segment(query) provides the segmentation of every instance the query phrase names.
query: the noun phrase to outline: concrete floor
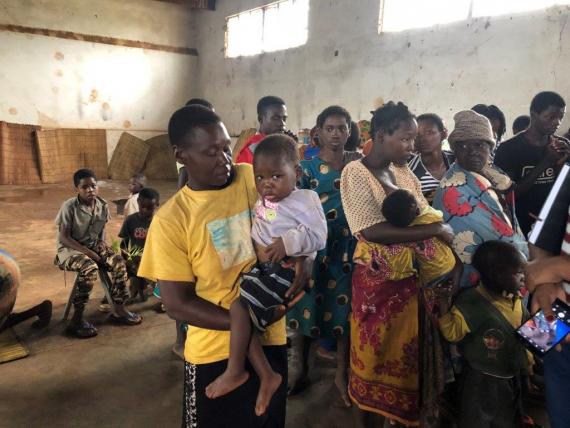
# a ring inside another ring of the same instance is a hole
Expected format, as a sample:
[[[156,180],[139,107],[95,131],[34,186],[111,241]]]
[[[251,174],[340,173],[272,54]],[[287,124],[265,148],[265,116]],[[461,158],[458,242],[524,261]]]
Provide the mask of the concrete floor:
[[[75,193],[70,185],[0,186],[0,247],[11,253],[20,264],[23,279],[16,304],[15,311],[26,309],[46,299],[53,300],[54,310],[51,326],[39,332],[30,328],[31,321],[19,325],[14,330],[31,352],[30,357],[0,365],[0,428],[103,427],[179,427],[181,418],[182,364],[170,351],[175,338],[174,322],[165,315],[154,312],[156,301],[152,299],[144,304],[134,305],[132,309],[141,313],[144,319],[140,326],[122,327],[106,323],[107,315],[98,312],[97,305],[103,294],[101,287],[95,288],[85,314],[99,328],[99,336],[88,340],[77,340],[63,336],[62,314],[75,276],[68,273],[64,282],[64,273],[53,265],[56,230],[53,221],[62,202]],[[287,428],[352,427],[350,411],[333,406],[337,396],[333,387],[334,367],[319,362],[311,372],[312,386],[302,394],[288,400]],[[100,182],[100,195],[109,201],[128,195],[126,182]],[[163,202],[174,193],[176,184],[172,182],[152,182],[148,185],[159,190]],[[123,219],[115,214],[107,229],[107,240],[115,239]],[[532,413],[546,428],[544,410],[536,409]]]
[[[30,328],[31,321],[18,325],[14,330],[31,352],[30,357],[0,365],[0,428],[34,427],[178,427],[181,419],[182,363],[170,351],[175,338],[174,322],[165,315],[154,312],[156,300],[133,306],[144,318],[142,325],[131,327],[117,326],[106,322],[107,316],[96,309],[103,294],[101,287],[95,287],[85,314],[99,328],[99,336],[88,340],[76,340],[61,335],[65,326],[60,320],[74,280],[74,274],[65,274],[52,264],[55,251],[56,228],[53,221],[62,202],[74,194],[72,185],[43,185],[39,186],[0,186],[0,246],[15,257],[22,269],[22,281],[14,311],[24,310],[46,299],[52,300],[54,309],[51,326],[39,332]],[[303,394],[289,400],[287,427],[350,426],[349,411],[329,407],[335,396],[331,394],[333,367],[317,367],[312,374],[316,381],[313,387]],[[129,195],[125,182],[100,181],[100,195],[108,201]],[[174,193],[176,184],[172,182],[152,182],[148,185],[159,190],[163,202]],[[107,240],[116,239],[123,217],[114,215],[107,229]],[[323,416],[307,421],[307,414],[314,415],[316,411]],[[306,408],[312,404],[311,413]]]

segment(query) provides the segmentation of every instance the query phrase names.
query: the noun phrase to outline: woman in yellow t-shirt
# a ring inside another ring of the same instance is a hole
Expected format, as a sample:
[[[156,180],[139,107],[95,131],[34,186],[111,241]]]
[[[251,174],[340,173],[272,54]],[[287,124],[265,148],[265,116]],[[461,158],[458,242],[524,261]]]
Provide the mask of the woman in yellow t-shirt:
[[[158,279],[165,310],[174,319],[189,324],[185,350],[185,368],[183,426],[213,426],[256,427],[268,423],[272,426],[284,427],[285,421],[286,384],[281,384],[263,418],[257,418],[254,412],[257,390],[257,380],[254,371],[246,383],[226,396],[213,400],[206,398],[205,387],[225,370],[229,353],[229,306],[239,294],[238,278],[242,272],[246,272],[257,262],[250,237],[251,215],[257,196],[251,165],[233,165],[230,146],[231,141],[225,126],[214,112],[201,106],[189,105],[175,112],[169,122],[169,137],[178,161],[184,164],[188,173],[188,183],[159,209],[148,232],[144,253],[138,273],[142,277]],[[281,318],[269,327],[261,339],[266,356],[273,369],[286,379],[287,368],[285,324]],[[281,307],[277,314],[282,318],[287,308]],[[306,276],[310,271],[305,268],[301,274]]]

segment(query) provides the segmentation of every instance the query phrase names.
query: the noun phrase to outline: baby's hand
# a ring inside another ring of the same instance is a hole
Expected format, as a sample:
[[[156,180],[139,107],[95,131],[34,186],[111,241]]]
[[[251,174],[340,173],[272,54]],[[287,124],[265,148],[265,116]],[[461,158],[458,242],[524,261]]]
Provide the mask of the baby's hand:
[[[278,263],[282,260],[287,256],[284,244],[283,239],[279,237],[280,238],[273,238],[274,240],[272,244],[268,245],[265,249],[265,254],[269,260],[273,263]]]

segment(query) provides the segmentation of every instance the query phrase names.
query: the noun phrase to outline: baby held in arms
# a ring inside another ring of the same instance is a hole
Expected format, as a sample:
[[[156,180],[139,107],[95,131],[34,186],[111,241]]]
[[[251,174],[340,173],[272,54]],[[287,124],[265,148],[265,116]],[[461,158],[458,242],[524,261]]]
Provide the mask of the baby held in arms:
[[[249,375],[245,368],[246,356],[260,379],[260,387],[256,402],[256,414],[261,415],[265,413],[273,395],[282,382],[282,376],[273,371],[264,354],[258,335],[284,314],[283,308],[291,304],[292,294],[301,279],[296,275],[308,258],[314,260],[317,251],[326,248],[327,226],[325,216],[317,193],[311,190],[295,189],[300,173],[298,154],[295,141],[285,135],[277,134],[266,137],[255,149],[253,164],[256,187],[259,194],[252,227],[252,237],[258,261],[258,265],[242,277],[240,287],[240,297],[233,302],[230,308],[230,354],[226,370],[206,388],[206,395],[210,398],[217,398],[232,391],[247,381]]]

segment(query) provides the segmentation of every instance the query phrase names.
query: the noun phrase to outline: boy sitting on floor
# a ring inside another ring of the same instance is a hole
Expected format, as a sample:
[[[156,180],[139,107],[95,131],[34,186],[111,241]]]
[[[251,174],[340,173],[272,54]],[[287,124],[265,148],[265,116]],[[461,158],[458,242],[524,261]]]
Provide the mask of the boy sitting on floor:
[[[145,289],[147,284],[146,280],[137,276],[138,269],[144,248],[146,237],[153,217],[156,210],[159,205],[159,195],[157,191],[151,188],[144,188],[139,192],[137,201],[138,205],[138,211],[128,216],[124,221],[118,236],[122,238],[121,245],[121,250],[126,261],[127,273],[131,283],[131,300],[137,299],[142,302],[147,300]]]
[[[129,182],[129,187],[130,195],[125,204],[124,209],[124,214],[125,218],[139,211],[139,207],[137,202],[141,191],[146,185],[146,177],[141,173],[132,176]]]
[[[79,338],[89,338],[97,335],[97,330],[93,325],[83,319],[83,313],[91,291],[98,277],[98,268],[106,269],[111,275],[113,286],[111,292],[114,303],[114,312],[110,317],[115,321],[128,325],[140,324],[142,320],[140,316],[127,310],[123,305],[126,297],[125,284],[127,279],[125,262],[120,255],[115,254],[105,241],[105,224],[111,219],[107,202],[98,196],[98,188],[95,174],[87,169],[80,169],[73,175],[73,181],[77,191],[77,196],[69,199],[63,203],[54,223],[58,226],[57,253],[54,263],[63,270],[74,271],[78,272],[77,281],[77,287],[73,298],[74,314],[66,330],[69,335]]]

